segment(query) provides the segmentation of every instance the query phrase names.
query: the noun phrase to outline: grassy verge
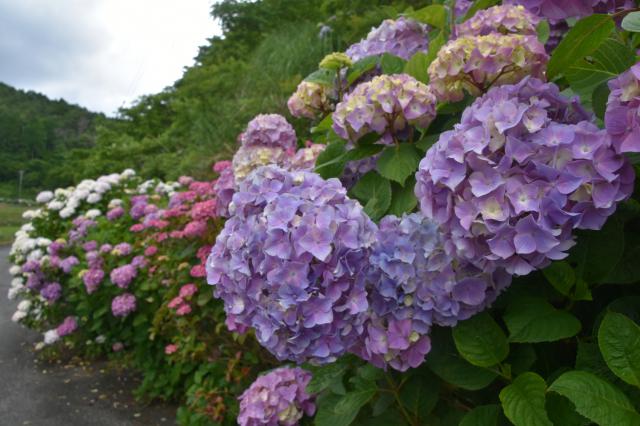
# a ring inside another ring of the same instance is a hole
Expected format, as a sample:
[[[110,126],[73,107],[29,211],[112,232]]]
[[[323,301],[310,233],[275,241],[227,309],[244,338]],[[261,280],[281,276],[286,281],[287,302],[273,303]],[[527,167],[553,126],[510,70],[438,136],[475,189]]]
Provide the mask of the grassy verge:
[[[27,208],[26,206],[16,205],[12,204],[0,203],[0,244],[9,244],[13,239],[14,234],[23,223],[22,214]]]

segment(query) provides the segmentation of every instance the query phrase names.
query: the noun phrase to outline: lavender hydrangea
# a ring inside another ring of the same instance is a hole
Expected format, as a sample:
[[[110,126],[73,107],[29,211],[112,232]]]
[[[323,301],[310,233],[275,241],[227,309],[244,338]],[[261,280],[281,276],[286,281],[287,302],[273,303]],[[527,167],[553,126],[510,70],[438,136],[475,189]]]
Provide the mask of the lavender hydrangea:
[[[61,297],[62,293],[62,288],[60,284],[56,282],[54,282],[46,285],[41,289],[40,293],[43,298],[49,302],[52,303],[56,301]]]
[[[305,118],[314,119],[332,110],[332,106],[330,98],[329,89],[324,85],[312,82],[303,81],[298,85],[296,90],[289,99],[287,103],[288,108],[292,116],[300,118]]]
[[[283,116],[276,114],[259,114],[249,122],[246,129],[240,136],[241,145],[247,147],[251,146],[258,147],[263,147],[280,148],[284,150],[290,150],[295,149],[297,141],[295,130],[286,120]]]
[[[609,82],[609,87],[611,91],[609,96],[605,116],[605,126],[613,141],[613,145],[618,153],[633,152],[640,152],[640,63],[637,63],[627,71]]]
[[[73,268],[75,266],[79,264],[79,260],[74,256],[70,256],[61,260],[60,264],[60,268],[65,274],[69,274]]]
[[[537,25],[540,21],[540,17],[530,12],[521,5],[498,5],[487,9],[478,11],[473,17],[461,24],[456,25],[456,34],[458,37],[467,36],[476,36],[487,35],[493,33],[529,35],[537,36]]]
[[[59,337],[63,337],[71,334],[76,331],[78,326],[76,318],[72,316],[67,316],[64,320],[56,329],[56,331]]]
[[[227,161],[222,161],[214,164],[214,169],[219,175],[214,184],[213,189],[216,196],[216,214],[221,217],[229,217],[228,207],[236,190],[235,180],[231,162]]]
[[[281,367],[257,378],[245,392],[239,397],[240,403],[240,412],[237,420],[240,426],[278,425],[289,426],[297,425],[304,415],[313,416],[315,412],[315,396],[307,393],[306,388],[312,377],[310,373],[299,368]]]
[[[90,268],[89,270],[85,271],[83,275],[82,274],[82,279],[88,294],[95,292],[104,279],[105,274],[103,270],[99,268]]]
[[[317,159],[321,152],[323,152],[327,145],[323,144],[308,143],[305,147],[298,150],[288,161],[285,168],[291,171],[312,171],[315,166]]]
[[[504,267],[509,273],[523,275],[546,265],[552,260],[566,258],[566,250],[574,244],[572,229],[599,229],[615,210],[617,203],[630,195],[633,187],[634,173],[628,161],[616,153],[608,134],[584,119],[588,117],[578,106],[560,95],[557,86],[526,77],[520,84],[493,88],[464,111],[461,122],[451,131],[445,132],[420,163],[415,190],[423,213],[437,222],[450,238],[450,248],[487,272],[496,267]]]
[[[133,280],[137,275],[137,268],[131,264],[127,264],[114,269],[110,273],[110,278],[112,282],[116,285],[121,288],[127,288]]]
[[[273,164],[282,166],[285,165],[291,153],[277,147],[243,146],[241,146],[234,155],[232,163],[234,178],[236,185],[248,176],[254,170],[259,167]]]
[[[136,298],[133,294],[129,293],[125,293],[113,298],[111,306],[112,312],[115,317],[125,317],[136,310]]]
[[[465,91],[474,96],[479,96],[493,86],[518,82],[525,76],[543,78],[548,58],[544,47],[538,40],[536,36],[528,36],[516,34],[504,35],[497,33],[493,33],[483,36],[464,36],[448,42],[439,52],[435,60],[430,64],[428,71],[430,78],[430,84],[439,101],[458,101],[463,99]]]
[[[408,60],[417,52],[421,51],[426,52],[429,44],[428,39],[428,26],[408,18],[402,17],[395,20],[389,19],[385,20],[377,27],[372,29],[369,33],[366,38],[348,48],[345,52],[354,62],[369,56],[378,55],[388,53],[402,58]]]
[[[361,332],[367,305],[364,274],[370,249],[375,239],[376,227],[357,202],[347,198],[345,190],[337,179],[324,180],[313,172],[289,172],[274,166],[258,168],[241,184],[230,207],[232,215],[219,235],[207,261],[207,277],[209,284],[215,285],[215,296],[224,300],[228,328],[242,333],[250,327],[255,328],[257,340],[280,360],[309,361],[320,363],[332,362],[347,350]]]
[[[380,222],[377,240],[370,258],[369,283],[369,298],[370,312],[360,344],[353,352],[382,369],[388,365],[397,370],[403,371],[420,365],[431,348],[428,334],[432,324],[451,326],[486,308],[510,282],[510,277],[503,269],[488,274],[462,260],[446,254],[437,224],[417,213],[400,218],[388,215]]]
[[[396,138],[400,137],[409,130],[409,126],[427,127],[435,117],[436,98],[428,86],[405,74],[385,75],[375,77],[370,81],[360,84],[337,105],[336,110],[333,114],[333,129],[338,135],[347,140],[354,141],[371,132],[381,135],[383,142],[390,143]]]
[[[578,18],[590,15],[594,13],[612,13],[622,9],[631,8],[635,6],[633,0],[509,0],[509,3],[522,5],[532,12],[536,14],[554,21],[564,20],[568,18]]]

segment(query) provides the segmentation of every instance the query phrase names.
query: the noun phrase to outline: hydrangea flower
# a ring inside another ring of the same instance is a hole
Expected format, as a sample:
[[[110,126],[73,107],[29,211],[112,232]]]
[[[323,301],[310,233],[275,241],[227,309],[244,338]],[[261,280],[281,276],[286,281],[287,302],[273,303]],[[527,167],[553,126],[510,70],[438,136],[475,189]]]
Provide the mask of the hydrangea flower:
[[[509,2],[522,5],[534,13],[554,21],[562,20],[575,17],[584,17],[596,13],[612,13],[621,9],[625,9],[635,7],[633,0],[509,0]]]
[[[117,317],[125,317],[131,313],[136,310],[136,298],[133,294],[129,293],[125,293],[115,297],[112,301],[111,307],[113,315]]]
[[[637,63],[630,69],[608,83],[611,91],[608,100],[605,116],[605,124],[607,132],[610,134],[615,148],[618,153],[633,152],[640,152],[640,63]]]
[[[246,129],[239,137],[242,146],[248,147],[252,146],[257,147],[261,147],[280,148],[284,150],[292,150],[296,148],[297,140],[295,131],[282,115],[275,114],[259,114],[249,122]]]
[[[446,254],[437,224],[417,213],[403,217],[387,216],[380,222],[378,236],[370,258],[369,283],[369,298],[370,312],[360,345],[353,351],[364,359],[383,369],[388,365],[397,370],[403,371],[420,366],[431,347],[428,335],[432,324],[451,326],[485,309],[510,282],[510,277],[503,269],[487,274],[465,261]]]
[[[86,271],[85,271],[82,277],[83,282],[85,286],[87,293],[91,294],[91,293],[95,292],[103,280],[105,274],[103,270],[99,268],[92,268]]]
[[[116,285],[121,288],[127,288],[132,281],[137,275],[137,268],[133,265],[127,264],[114,269],[110,272],[110,278],[112,282]]]
[[[371,81],[360,84],[337,105],[336,110],[333,114],[333,129],[342,138],[355,142],[361,137],[371,132],[381,135],[383,142],[392,143],[395,137],[402,136],[402,131],[408,131],[409,126],[427,127],[435,117],[436,98],[428,86],[405,74],[375,76]]]
[[[73,333],[77,328],[78,326],[76,318],[72,316],[67,316],[64,320],[56,329],[56,331],[59,337],[63,337]]]
[[[255,328],[258,341],[279,359],[300,362],[308,360],[319,363],[331,362],[346,351],[361,331],[367,305],[364,275],[370,248],[374,241],[376,227],[357,202],[347,198],[345,190],[337,179],[324,180],[313,172],[289,172],[274,166],[259,168],[242,182],[231,206],[232,215],[217,238],[206,265],[208,283],[215,286],[215,296],[224,300],[228,328],[243,333],[250,327]]]
[[[428,71],[431,85],[439,101],[458,101],[463,99],[465,91],[474,96],[479,96],[493,86],[518,82],[524,77],[529,75],[534,77],[543,78],[548,58],[544,47],[538,40],[536,36],[527,36],[515,34],[505,35],[496,33],[483,36],[466,36],[450,41],[440,49],[436,58],[430,65]]]
[[[287,103],[288,108],[292,116],[300,118],[305,118],[314,119],[332,110],[332,105],[330,100],[329,89],[324,85],[312,82],[303,81],[298,85],[296,90],[289,99]]]
[[[314,401],[316,396],[307,394],[306,388],[312,377],[310,373],[299,368],[281,367],[257,378],[245,392],[239,397],[240,403],[240,412],[237,420],[240,426],[276,425],[291,426],[297,425],[304,415],[313,416],[316,408]]]
[[[618,202],[627,198],[632,193],[634,177],[633,169],[625,158],[617,154],[607,133],[584,119],[588,117],[576,104],[561,96],[557,86],[526,77],[520,84],[493,88],[464,111],[461,122],[451,131],[445,132],[420,163],[415,190],[423,213],[436,221],[451,238],[452,249],[486,271],[500,265],[512,274],[525,275],[534,269],[546,266],[549,261],[566,257],[566,250],[574,244],[572,229],[599,229],[615,210]]]
[[[49,302],[52,303],[56,301],[61,297],[62,293],[62,288],[60,284],[56,282],[50,283],[46,285],[41,289],[40,293],[43,298]]]
[[[307,142],[307,145],[303,148],[299,149],[288,161],[285,168],[292,171],[311,171],[314,169],[317,159],[321,152],[323,152],[327,145],[323,144],[318,144]]]
[[[429,44],[428,39],[428,26],[408,18],[401,17],[395,20],[389,19],[385,20],[377,27],[372,29],[369,33],[366,38],[348,48],[345,53],[355,62],[366,57],[388,53],[402,58],[408,60],[417,52],[421,51],[426,52]]]
[[[456,37],[488,35],[492,33],[528,35],[537,36],[537,26],[540,21],[538,16],[530,12],[521,5],[498,5],[487,9],[478,11],[473,17],[461,24],[456,25]]]
[[[123,216],[125,212],[123,208],[121,206],[117,206],[107,212],[106,216],[107,220],[112,221],[118,219]]]

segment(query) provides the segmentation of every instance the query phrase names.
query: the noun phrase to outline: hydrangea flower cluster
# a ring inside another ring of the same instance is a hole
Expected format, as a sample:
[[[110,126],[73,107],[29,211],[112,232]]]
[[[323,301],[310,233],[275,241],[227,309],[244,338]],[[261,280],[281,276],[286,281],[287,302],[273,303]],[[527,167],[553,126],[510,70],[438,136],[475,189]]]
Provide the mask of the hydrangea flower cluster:
[[[417,52],[421,51],[426,52],[429,44],[428,39],[428,26],[408,18],[401,17],[395,20],[389,19],[383,21],[380,26],[372,29],[369,33],[366,38],[348,48],[345,53],[355,62],[366,57],[388,53],[402,58],[408,60]]]
[[[317,159],[321,152],[326,148],[326,144],[318,144],[307,142],[306,146],[298,150],[288,161],[285,168],[291,171],[312,171],[315,166]]]
[[[456,25],[456,37],[487,35],[493,33],[529,35],[537,36],[537,26],[540,21],[540,17],[530,12],[521,5],[498,5],[487,9],[478,11],[473,17],[461,24]]]
[[[496,267],[503,267],[511,274],[524,275],[553,261],[566,257],[566,250],[574,244],[572,229],[599,229],[615,210],[617,203],[632,193],[634,177],[633,169],[625,158],[617,154],[607,133],[584,119],[586,114],[561,95],[557,86],[526,77],[520,84],[493,88],[464,111],[461,122],[451,131],[444,133],[420,163],[415,190],[423,213],[436,221],[451,238],[452,249],[487,272]]]
[[[630,69],[608,83],[611,91],[608,100],[605,116],[605,124],[607,132],[611,135],[614,147],[618,153],[633,152],[640,152],[640,63],[637,63]]]
[[[296,91],[292,94],[287,103],[288,108],[292,116],[300,118],[305,118],[314,119],[332,110],[332,105],[329,90],[326,86],[314,82],[302,81],[297,87]]]
[[[388,365],[397,370],[403,371],[420,366],[431,347],[428,335],[431,325],[453,326],[459,321],[467,319],[490,305],[501,291],[509,285],[510,277],[503,269],[487,274],[467,263],[446,254],[437,224],[418,213],[402,217],[387,216],[380,222],[377,240],[369,260],[369,298],[370,312],[360,344],[353,352],[382,369]]]
[[[635,6],[633,0],[509,0],[509,3],[519,4],[536,14],[554,21],[564,20],[568,18],[578,17],[578,18],[590,15],[594,13],[612,13],[622,9],[627,9]]]
[[[354,141],[371,132],[381,135],[383,142],[392,143],[395,137],[402,136],[403,131],[408,130],[409,126],[427,127],[435,117],[436,98],[428,86],[405,74],[396,75],[383,75],[375,77],[370,81],[360,84],[337,105],[336,110],[333,114],[333,129],[338,135],[347,140]]]
[[[465,91],[474,96],[479,96],[493,86],[518,82],[527,76],[543,78],[548,58],[544,47],[538,40],[536,36],[528,36],[516,34],[505,35],[497,33],[493,33],[483,36],[464,36],[448,42],[438,53],[437,57],[430,65],[428,71],[430,78],[430,83],[439,101],[459,101],[463,99]]]
[[[240,184],[240,190],[234,196],[231,208],[233,214],[218,237],[207,262],[207,279],[215,288],[215,296],[224,300],[228,328],[242,333],[249,327],[255,328],[258,341],[279,359],[300,362],[308,360],[319,363],[331,362],[346,351],[360,333],[367,308],[364,269],[374,240],[376,227],[357,202],[350,200],[337,179],[324,180],[316,174],[307,172],[288,172],[275,166],[259,168]]]
[[[133,294],[129,293],[122,293],[124,294],[115,297],[112,301],[111,307],[113,315],[117,317],[125,317],[136,310],[136,298]]]
[[[304,415],[313,416],[316,408],[314,395],[309,395],[306,391],[306,387],[311,380],[311,374],[299,368],[281,367],[257,378],[252,384],[240,397],[240,412],[238,418],[238,425],[243,426],[276,425],[291,426],[297,425]]]

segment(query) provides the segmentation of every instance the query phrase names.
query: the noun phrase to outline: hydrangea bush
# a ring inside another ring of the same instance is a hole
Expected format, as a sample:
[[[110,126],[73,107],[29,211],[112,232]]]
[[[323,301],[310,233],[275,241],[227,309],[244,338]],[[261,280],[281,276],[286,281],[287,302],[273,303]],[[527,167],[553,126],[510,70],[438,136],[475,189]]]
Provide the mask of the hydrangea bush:
[[[155,398],[187,395],[177,417],[182,424],[316,425],[533,424],[640,424],[639,350],[640,211],[634,187],[637,165],[639,84],[635,31],[640,14],[632,1],[510,0],[482,10],[489,2],[432,2],[391,15],[362,40],[319,61],[319,69],[300,81],[287,104],[297,130],[279,114],[261,114],[248,123],[233,159],[214,164],[215,180],[199,182],[185,176],[175,183],[142,182],[129,171],[82,182],[74,188],[43,192],[14,241],[10,297],[21,299],[12,319],[43,332],[43,351],[64,347],[128,362],[146,374],[140,392]],[[301,366],[277,367],[285,360]]]

